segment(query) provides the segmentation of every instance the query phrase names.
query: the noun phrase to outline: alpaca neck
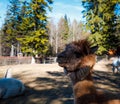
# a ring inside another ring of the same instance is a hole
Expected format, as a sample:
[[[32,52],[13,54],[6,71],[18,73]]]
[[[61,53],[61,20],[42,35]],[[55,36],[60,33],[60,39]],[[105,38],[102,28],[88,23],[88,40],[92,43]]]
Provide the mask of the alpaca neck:
[[[74,82],[73,80],[73,89],[75,100],[76,103],[77,101],[78,99],[80,103],[81,102],[81,103],[86,100],[83,98],[86,98],[87,95],[94,95],[96,91],[94,86],[92,77],[89,75],[88,76],[88,77],[82,81],[78,81]],[[83,100],[83,101],[80,101],[80,99]],[[92,96],[90,97],[95,97],[93,96]],[[77,103],[74,104],[79,104]]]
[[[95,92],[95,90],[92,78],[89,76],[89,77],[85,79],[82,81],[78,81],[74,83],[73,84],[73,88],[75,95],[79,97],[85,94],[93,93],[94,90]],[[89,79],[88,80],[88,78],[89,78]]]

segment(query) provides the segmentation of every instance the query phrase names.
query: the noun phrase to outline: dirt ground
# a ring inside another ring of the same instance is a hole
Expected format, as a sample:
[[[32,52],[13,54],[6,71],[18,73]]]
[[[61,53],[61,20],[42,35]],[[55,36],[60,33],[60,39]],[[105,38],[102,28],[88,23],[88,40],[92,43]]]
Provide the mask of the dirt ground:
[[[53,63],[55,64],[29,64],[20,65],[4,66],[0,66],[0,78],[2,78],[7,68],[12,68],[12,72],[13,76],[14,77],[21,80],[25,85],[26,86],[26,90],[24,94],[23,95],[8,99],[2,100],[1,98],[0,103],[1,104],[73,104],[73,97],[71,85],[72,87],[72,85],[69,78],[68,77],[64,75],[63,70],[61,67],[59,67],[57,63]],[[120,91],[120,73],[114,74],[112,73],[112,69],[111,65],[112,61],[114,58],[111,58],[109,61],[105,59],[99,59],[99,60],[94,67],[94,72],[93,76],[95,81],[95,86],[99,88],[101,88],[115,92],[116,92]]]

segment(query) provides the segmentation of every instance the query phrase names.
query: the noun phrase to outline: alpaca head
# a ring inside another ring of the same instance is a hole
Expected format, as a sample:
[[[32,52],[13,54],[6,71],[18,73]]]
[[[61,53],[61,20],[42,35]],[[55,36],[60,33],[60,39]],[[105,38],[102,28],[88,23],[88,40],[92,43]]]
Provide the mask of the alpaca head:
[[[59,65],[59,66],[63,67],[66,73],[71,73],[69,74],[73,76],[77,76],[81,77],[81,79],[87,75],[90,71],[94,65],[95,63],[95,57],[94,53],[97,49],[98,48],[97,46],[93,47],[91,47],[91,44],[85,39],[83,40],[81,40],[73,42],[67,45],[66,46],[65,50],[58,54],[57,61]]]

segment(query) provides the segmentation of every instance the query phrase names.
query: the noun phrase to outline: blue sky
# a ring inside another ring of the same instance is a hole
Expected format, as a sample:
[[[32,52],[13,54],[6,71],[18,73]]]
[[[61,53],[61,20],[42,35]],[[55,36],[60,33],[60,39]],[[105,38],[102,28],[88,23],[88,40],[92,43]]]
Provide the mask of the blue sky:
[[[52,12],[48,13],[50,17],[52,17],[56,22],[59,18],[64,17],[65,13],[69,19],[70,17],[70,19],[72,22],[75,18],[77,21],[83,21],[83,20],[82,16],[83,18],[81,11],[82,13],[83,7],[81,5],[81,0],[54,0],[54,1],[53,5],[51,5],[53,8]]]
[[[1,26],[4,22],[4,20],[5,16],[8,3],[8,0],[0,0],[0,28]]]
[[[83,20],[81,10],[82,12],[83,8],[81,5],[81,0],[54,0],[54,3],[51,5],[53,9],[52,8],[52,12],[48,12],[48,16],[53,18],[56,22],[62,17],[66,14],[70,19],[72,22],[75,18],[77,21],[81,21]],[[0,28],[1,26],[4,22],[5,15],[6,13],[8,3],[9,5],[9,0],[0,0],[0,18],[1,16],[0,21]]]
[[[56,22],[58,22],[58,20],[66,14],[69,19],[70,17],[71,22],[72,21],[75,19],[78,21],[84,21],[85,19],[84,20],[81,12],[83,11],[83,8],[81,4],[81,0],[52,0],[55,2],[51,5],[52,9],[53,7],[52,12],[48,12],[48,16],[54,18],[52,19]],[[0,28],[4,22],[5,15],[6,13],[8,3],[9,5],[9,0],[0,0],[0,18],[1,16],[0,21]],[[116,7],[118,10],[114,12],[118,15],[120,15],[119,9],[120,11],[120,5],[116,6]],[[21,0],[23,1],[25,0]]]

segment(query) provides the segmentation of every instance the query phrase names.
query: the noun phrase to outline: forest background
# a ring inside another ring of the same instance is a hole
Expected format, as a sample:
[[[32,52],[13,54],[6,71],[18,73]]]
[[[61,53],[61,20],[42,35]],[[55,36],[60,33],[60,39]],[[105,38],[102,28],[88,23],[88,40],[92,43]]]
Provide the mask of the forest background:
[[[98,54],[101,55],[106,52],[110,49],[116,49],[116,47],[120,45],[120,0],[81,0],[82,6],[85,8],[82,12],[83,16],[85,19],[84,23],[83,21],[78,22],[77,20],[70,21],[69,17],[65,14],[64,17],[60,18],[57,24],[56,24],[54,20],[49,17],[47,13],[48,10],[52,12],[52,4],[56,1],[50,0],[23,0],[25,1],[17,0],[9,0],[10,3],[9,3],[4,23],[0,31],[0,56],[10,56],[11,54],[11,49],[14,49],[14,56],[17,56],[18,53],[22,53],[25,56],[38,56],[43,57],[54,56],[62,50],[63,50],[64,46],[70,42],[74,41],[88,37],[88,38],[91,42],[94,45],[98,45],[99,47]]]

